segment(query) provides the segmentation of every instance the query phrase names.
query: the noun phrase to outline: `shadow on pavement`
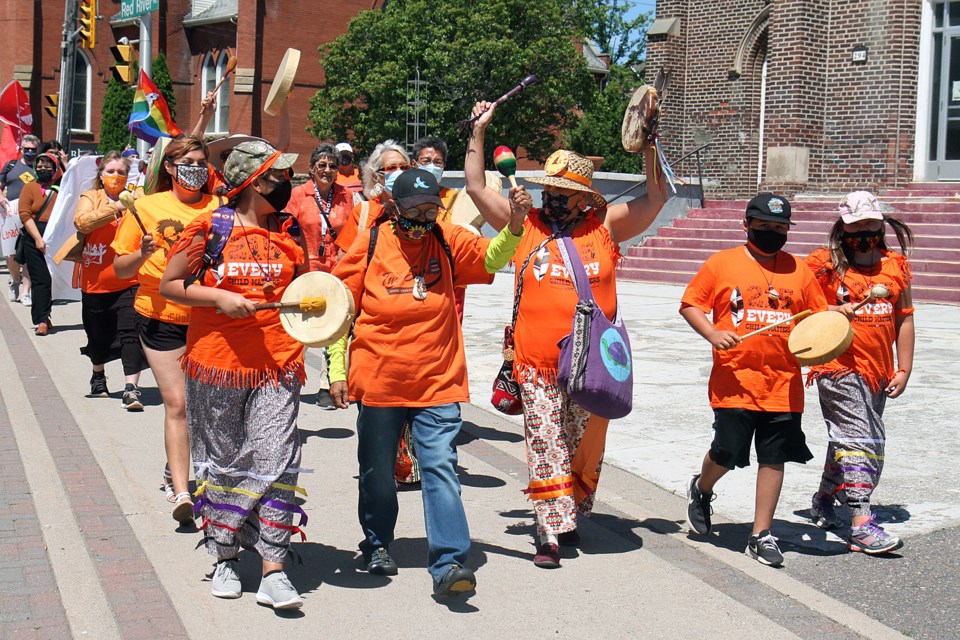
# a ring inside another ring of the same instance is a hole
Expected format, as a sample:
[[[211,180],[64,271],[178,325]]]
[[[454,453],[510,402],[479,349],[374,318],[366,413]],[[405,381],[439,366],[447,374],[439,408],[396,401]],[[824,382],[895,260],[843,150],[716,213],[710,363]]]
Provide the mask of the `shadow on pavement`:
[[[493,476],[480,474],[471,474],[467,468],[462,466],[457,466],[457,474],[462,486],[481,488],[497,488],[505,485],[506,481]]]
[[[478,425],[469,421],[464,421],[463,427],[469,431],[462,430],[458,436],[457,441],[457,445],[463,445],[478,439],[492,441],[512,442],[513,443],[522,442],[524,439],[522,434],[503,431],[491,427]]]
[[[300,427],[299,431],[301,439],[301,443],[305,443],[310,437],[317,437],[325,439],[347,439],[353,437],[354,433],[353,429],[333,427],[323,428],[315,431],[306,429]]]

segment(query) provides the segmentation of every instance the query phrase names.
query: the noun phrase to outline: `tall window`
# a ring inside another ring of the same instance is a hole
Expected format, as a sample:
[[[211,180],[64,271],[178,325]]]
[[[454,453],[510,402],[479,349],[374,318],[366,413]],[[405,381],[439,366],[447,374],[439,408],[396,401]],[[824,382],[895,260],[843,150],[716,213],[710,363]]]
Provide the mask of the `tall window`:
[[[202,85],[204,89],[204,96],[215,88],[227,69],[228,51],[221,51],[218,55],[213,52],[208,52],[204,58],[202,80]],[[206,129],[206,133],[229,133],[229,100],[231,92],[230,80],[226,80],[217,92],[217,108]]]
[[[91,66],[84,52],[78,49],[76,55],[74,74],[73,97],[70,124],[70,130],[80,132],[91,132],[90,111],[91,95]]]

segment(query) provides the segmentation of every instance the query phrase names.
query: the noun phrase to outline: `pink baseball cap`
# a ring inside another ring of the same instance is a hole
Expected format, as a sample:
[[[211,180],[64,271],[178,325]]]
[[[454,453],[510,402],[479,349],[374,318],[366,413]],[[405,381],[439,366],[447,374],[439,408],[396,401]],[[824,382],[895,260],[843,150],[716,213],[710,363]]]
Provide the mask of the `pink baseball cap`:
[[[875,220],[883,220],[883,215],[878,200],[872,193],[865,191],[857,191],[851,193],[844,197],[839,206],[839,212],[844,223],[850,224],[862,220],[874,219]]]

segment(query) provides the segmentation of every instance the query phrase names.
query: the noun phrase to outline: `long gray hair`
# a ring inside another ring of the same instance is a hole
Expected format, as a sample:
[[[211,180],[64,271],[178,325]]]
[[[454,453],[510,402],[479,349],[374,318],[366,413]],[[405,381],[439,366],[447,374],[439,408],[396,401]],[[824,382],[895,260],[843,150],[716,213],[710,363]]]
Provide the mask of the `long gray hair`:
[[[391,151],[395,151],[401,154],[405,163],[410,164],[410,157],[406,150],[393,139],[388,139],[382,143],[378,144],[367,160],[363,168],[363,174],[362,179],[363,183],[364,193],[368,199],[376,198],[379,194],[379,190],[375,190],[376,182],[376,174],[382,167],[382,157],[385,152]]]

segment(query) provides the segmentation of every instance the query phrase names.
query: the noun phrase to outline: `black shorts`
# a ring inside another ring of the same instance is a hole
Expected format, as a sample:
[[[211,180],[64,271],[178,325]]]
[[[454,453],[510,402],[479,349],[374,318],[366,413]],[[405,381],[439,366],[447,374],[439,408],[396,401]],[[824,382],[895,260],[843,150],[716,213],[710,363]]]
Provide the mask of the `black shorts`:
[[[728,469],[750,466],[750,446],[752,438],[755,442],[757,464],[782,464],[786,462],[804,463],[814,458],[807,445],[801,427],[801,413],[792,412],[766,412],[743,409],[722,409],[715,409],[714,438],[709,453],[711,461]]]
[[[144,346],[149,349],[156,351],[172,351],[186,346],[187,326],[145,317],[140,314],[139,334]]]

